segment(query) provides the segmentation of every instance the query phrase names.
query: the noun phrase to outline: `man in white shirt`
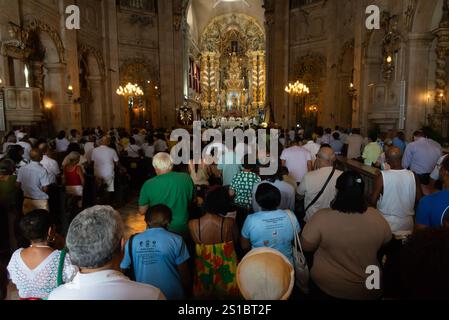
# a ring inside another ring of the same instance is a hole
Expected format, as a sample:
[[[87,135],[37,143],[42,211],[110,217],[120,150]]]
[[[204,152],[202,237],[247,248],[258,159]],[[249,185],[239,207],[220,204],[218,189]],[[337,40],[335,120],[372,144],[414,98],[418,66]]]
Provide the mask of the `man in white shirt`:
[[[350,159],[356,159],[360,158],[362,154],[362,150],[364,142],[363,138],[360,134],[360,129],[354,129],[352,134],[346,139],[346,144],[348,145],[347,158]]]
[[[91,160],[92,151],[95,149],[95,143],[96,139],[94,135],[89,135],[88,140],[89,138],[88,142],[85,143],[84,148],[84,154],[86,159],[90,162]]]
[[[119,163],[119,158],[116,151],[108,146],[110,143],[109,137],[104,137],[101,141],[99,147],[95,148],[92,152],[91,161],[94,162],[94,173],[96,178],[103,181],[107,186],[107,192],[111,193],[115,191],[114,185],[115,173],[115,166]]]
[[[307,150],[311,153],[313,163],[314,161],[315,163],[316,157],[321,147],[321,145],[317,143],[310,137],[307,138],[308,142],[302,147]]]
[[[140,158],[141,155],[143,155],[143,152],[141,147],[137,144],[136,140],[132,137],[130,138],[130,142],[128,145],[125,149],[126,153],[127,151],[127,157],[135,159]]]
[[[160,289],[150,285],[142,284],[131,281],[120,272],[119,265],[123,255],[124,235],[124,226],[120,214],[111,207],[105,206],[95,206],[84,211],[77,216],[71,224],[67,235],[66,244],[70,254],[71,262],[80,268],[80,271],[71,282],[57,288],[49,296],[49,300],[166,300]]]
[[[30,160],[30,152],[32,148],[31,144],[28,142],[28,138],[26,135],[22,138],[21,138],[17,144],[18,145],[20,145],[23,149],[24,150],[23,159],[27,162],[31,161]]]
[[[18,170],[17,180],[24,194],[23,215],[35,210],[41,209],[49,211],[48,201],[49,197],[47,193],[50,183],[47,171],[40,163],[43,157],[39,149],[32,149],[30,153],[31,162]]]
[[[311,153],[307,150],[299,146],[300,142],[300,138],[296,137],[292,147],[286,149],[281,153],[282,166],[287,168],[291,176],[295,178],[296,182],[299,184],[308,171],[312,171],[312,157]]]
[[[391,170],[384,170],[376,177],[374,190],[371,196],[371,204],[377,207],[389,224],[393,233],[402,232],[413,232],[414,228],[414,224],[415,206],[422,197],[422,188],[419,178],[411,171],[403,168],[402,163],[402,156],[401,149],[396,147],[390,147],[386,153],[386,160]]]
[[[323,147],[320,151],[317,156],[316,164],[317,170],[307,173],[299,187],[298,192],[300,195],[305,196],[305,200],[304,204],[306,209],[310,206],[306,213],[305,221],[308,222],[316,212],[322,209],[330,208],[330,204],[334,199],[336,195],[336,182],[342,173],[342,172],[336,169],[325,190],[315,203],[309,206],[323,188],[325,184],[332,172],[336,158],[332,148],[327,147]]]
[[[43,143],[39,145],[39,149],[41,152],[43,156],[42,161],[40,162],[42,166],[46,169],[48,176],[50,184],[55,184],[57,183],[57,179],[61,173],[60,170],[58,163],[55,160],[48,157],[49,149],[48,145],[45,143]]]

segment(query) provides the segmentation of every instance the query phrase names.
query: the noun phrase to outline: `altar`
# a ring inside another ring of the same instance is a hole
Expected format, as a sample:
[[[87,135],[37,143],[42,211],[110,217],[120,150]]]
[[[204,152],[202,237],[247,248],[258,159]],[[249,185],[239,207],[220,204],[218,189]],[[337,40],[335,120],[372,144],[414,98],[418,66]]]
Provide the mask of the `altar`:
[[[237,127],[253,123],[252,118],[259,119],[265,107],[266,66],[265,61],[265,37],[263,29],[255,20],[248,21],[249,17],[237,15],[226,16],[220,18],[209,25],[202,36],[200,45],[201,49],[201,95],[200,99],[201,107],[201,115],[206,119],[215,118],[217,123],[222,123],[227,127]]]

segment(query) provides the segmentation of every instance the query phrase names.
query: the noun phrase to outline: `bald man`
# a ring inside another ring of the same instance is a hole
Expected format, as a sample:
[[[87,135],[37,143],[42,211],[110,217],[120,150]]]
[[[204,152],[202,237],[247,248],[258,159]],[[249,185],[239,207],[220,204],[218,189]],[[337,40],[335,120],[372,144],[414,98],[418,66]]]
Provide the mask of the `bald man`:
[[[402,232],[412,232],[414,228],[414,222],[415,208],[422,196],[422,190],[419,178],[411,171],[403,168],[402,163],[402,154],[400,149],[396,147],[390,147],[386,153],[386,160],[391,170],[383,170],[376,178],[375,187],[370,199],[373,206],[377,206],[378,210],[382,213],[389,224],[393,233]]]
[[[18,171],[17,182],[24,194],[23,213],[24,215],[34,210],[40,209],[49,210],[48,201],[49,197],[47,193],[50,182],[48,174],[45,168],[40,163],[43,157],[42,152],[38,149],[32,149],[30,152],[30,163],[23,167]]]
[[[299,187],[298,192],[300,195],[305,196],[305,201],[306,215],[304,219],[307,223],[316,212],[322,209],[329,208],[331,203],[334,199],[336,194],[336,182],[342,173],[341,171],[335,169],[336,156],[332,148],[328,147],[322,147],[318,153],[315,163],[315,171],[312,171],[306,174],[302,182]]]

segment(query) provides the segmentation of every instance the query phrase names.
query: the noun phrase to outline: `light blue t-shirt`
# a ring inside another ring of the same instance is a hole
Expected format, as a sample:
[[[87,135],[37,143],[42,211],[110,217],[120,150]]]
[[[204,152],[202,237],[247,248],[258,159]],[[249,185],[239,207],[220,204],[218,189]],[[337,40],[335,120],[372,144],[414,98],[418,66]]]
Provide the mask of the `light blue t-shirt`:
[[[150,284],[160,289],[168,300],[181,300],[185,298],[180,276],[176,267],[187,261],[190,257],[184,241],[181,236],[171,233],[162,228],[152,228],[134,237],[133,242],[133,256],[136,281],[140,283]],[[120,266],[123,269],[129,269],[131,265],[130,258],[128,250],[129,246],[128,241],[126,245],[124,258]]]
[[[234,177],[239,173],[241,172],[243,167],[242,166],[241,161],[237,159],[237,157],[236,153],[232,152],[226,152],[219,160],[217,168],[222,171],[223,181],[223,185],[226,186],[230,186]]]
[[[255,213],[248,216],[244,224],[242,231],[242,236],[250,241],[253,249],[263,247],[268,247],[279,251],[283,254],[293,263],[292,248],[292,242],[294,239],[294,234],[291,222],[289,216],[285,210],[275,210],[277,211],[259,212]],[[295,216],[296,229],[299,234],[301,228]]]

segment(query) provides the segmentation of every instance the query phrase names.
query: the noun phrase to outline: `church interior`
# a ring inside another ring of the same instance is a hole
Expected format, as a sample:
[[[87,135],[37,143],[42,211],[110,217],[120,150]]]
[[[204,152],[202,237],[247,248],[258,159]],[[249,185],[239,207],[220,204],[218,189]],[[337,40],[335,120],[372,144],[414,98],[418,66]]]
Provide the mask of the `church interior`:
[[[421,298],[449,299],[449,280],[444,271],[449,263],[449,0],[0,0],[0,300],[199,300],[242,299],[251,300],[394,300]],[[211,145],[213,150],[197,163],[195,152],[187,152],[188,162],[176,163],[183,137],[169,134],[181,128],[187,133],[186,143],[195,146],[194,127],[235,132],[239,129],[259,129],[258,144],[271,147],[256,156],[247,137],[229,148],[222,143]],[[274,174],[262,175],[263,160],[271,156],[278,168]],[[112,251],[103,254],[112,259],[94,263],[109,246]],[[33,272],[49,281],[28,280]],[[37,267],[47,263],[47,274]],[[384,274],[380,288],[377,272]],[[129,240],[120,247],[116,239]],[[409,268],[398,270],[404,260]],[[251,154],[258,161],[249,164]],[[80,247],[99,251],[90,253]],[[159,269],[149,272],[148,265]],[[107,277],[117,281],[107,284]]]
[[[65,9],[70,1],[28,0],[24,1],[1,1],[0,36],[1,41],[0,74],[2,93],[0,133],[18,126],[36,126],[41,129],[57,131],[93,127],[129,127],[149,125],[168,128],[180,125],[179,110],[186,103],[203,117],[258,117],[288,129],[303,121],[325,126],[360,127],[364,133],[372,128],[405,130],[408,135],[421,126],[426,125],[436,129],[443,137],[448,138],[448,77],[447,62],[449,49],[447,39],[448,25],[447,2],[442,0],[361,1],[257,0],[235,1],[193,0],[145,1],[77,1],[80,11],[80,30],[67,30]],[[375,4],[381,8],[380,29],[367,30],[365,7]],[[137,84],[145,94],[132,103],[115,92],[129,83]],[[303,98],[287,94],[284,89],[288,84],[299,81],[310,87],[310,93]]]

